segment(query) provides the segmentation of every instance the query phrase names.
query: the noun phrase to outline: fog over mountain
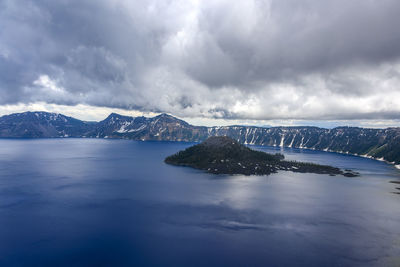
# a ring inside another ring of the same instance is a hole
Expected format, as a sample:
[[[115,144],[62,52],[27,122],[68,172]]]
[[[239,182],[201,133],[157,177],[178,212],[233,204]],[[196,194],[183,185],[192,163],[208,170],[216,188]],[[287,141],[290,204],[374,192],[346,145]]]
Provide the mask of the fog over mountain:
[[[400,2],[395,0],[341,0],[331,1],[309,0],[253,0],[239,1],[217,0],[210,1],[182,0],[169,1],[161,0],[137,1],[115,0],[82,1],[26,0],[0,0],[0,104],[3,109],[33,104],[66,105],[72,110],[78,110],[83,118],[86,110],[76,109],[76,105],[127,110],[138,112],[165,112],[186,118],[198,117],[207,119],[244,120],[339,120],[343,121],[366,120],[373,122],[400,119]]]

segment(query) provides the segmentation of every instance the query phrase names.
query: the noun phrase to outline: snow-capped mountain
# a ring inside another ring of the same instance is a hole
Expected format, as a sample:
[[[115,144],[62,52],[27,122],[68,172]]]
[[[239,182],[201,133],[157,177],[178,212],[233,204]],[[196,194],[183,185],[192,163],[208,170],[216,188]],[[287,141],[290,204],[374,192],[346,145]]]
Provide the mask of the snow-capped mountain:
[[[59,114],[43,112],[26,112],[0,117],[0,137],[8,138],[73,137],[114,138],[137,140],[181,141],[196,142],[202,141],[211,136],[229,136],[244,144],[302,148],[346,153],[385,160],[400,165],[400,128],[372,129],[353,127],[339,127],[332,129],[327,129],[315,127],[272,127],[268,128],[249,126],[233,126],[215,127],[193,126],[184,121],[167,114],[162,114],[153,118],[124,116],[112,113],[105,120],[98,122],[86,122]]]

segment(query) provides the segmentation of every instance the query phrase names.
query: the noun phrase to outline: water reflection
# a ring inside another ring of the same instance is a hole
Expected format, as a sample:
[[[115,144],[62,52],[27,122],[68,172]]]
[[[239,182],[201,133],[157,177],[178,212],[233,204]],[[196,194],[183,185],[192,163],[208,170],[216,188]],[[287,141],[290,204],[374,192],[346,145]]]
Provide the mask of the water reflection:
[[[354,178],[334,177],[323,175],[282,172],[268,176],[215,176],[187,168],[170,166],[163,163],[164,157],[190,145],[183,143],[136,142],[119,140],[70,139],[49,139],[45,140],[0,140],[0,260],[0,265],[101,266],[245,266],[383,266],[398,262],[400,233],[400,208],[398,195],[390,194],[394,185],[388,181],[399,178],[399,172],[381,162],[331,153],[301,150],[283,150],[288,159],[305,160],[351,168],[362,173],[361,177]],[[274,152],[274,147],[261,149]]]

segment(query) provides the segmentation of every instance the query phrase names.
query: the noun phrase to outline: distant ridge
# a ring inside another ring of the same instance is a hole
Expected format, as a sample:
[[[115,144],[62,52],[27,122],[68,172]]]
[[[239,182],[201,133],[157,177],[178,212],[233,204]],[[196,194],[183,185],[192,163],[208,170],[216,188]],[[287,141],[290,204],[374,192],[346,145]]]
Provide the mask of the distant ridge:
[[[300,148],[336,152],[368,157],[389,162],[396,165],[400,165],[400,128],[373,129],[354,127],[339,127],[328,129],[307,126],[289,127],[272,127],[268,128],[251,126],[230,126],[216,127],[194,126],[184,121],[165,113],[151,118],[125,116],[114,113],[110,114],[107,118],[99,122],[86,122],[60,114],[44,112],[23,112],[0,117],[0,138],[48,138],[71,137],[106,138],[116,138],[147,141],[146,140],[201,142],[211,136],[228,136],[243,144]]]

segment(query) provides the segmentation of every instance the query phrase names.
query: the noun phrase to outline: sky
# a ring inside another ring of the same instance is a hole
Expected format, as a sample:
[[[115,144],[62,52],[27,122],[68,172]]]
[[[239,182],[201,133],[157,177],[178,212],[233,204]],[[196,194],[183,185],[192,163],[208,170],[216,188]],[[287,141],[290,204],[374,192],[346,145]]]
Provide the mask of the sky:
[[[63,113],[85,120],[102,120],[111,112],[135,116],[142,115],[151,116],[165,112],[199,125],[314,125],[326,127],[341,125],[373,127],[400,126],[400,0],[208,0],[56,0],[0,0],[0,115],[30,110],[40,110]]]

